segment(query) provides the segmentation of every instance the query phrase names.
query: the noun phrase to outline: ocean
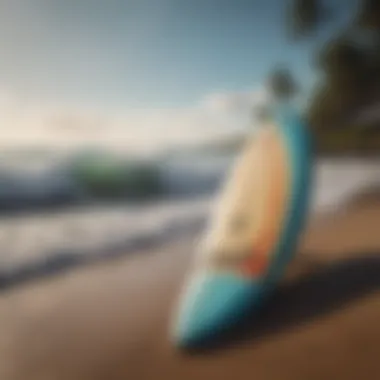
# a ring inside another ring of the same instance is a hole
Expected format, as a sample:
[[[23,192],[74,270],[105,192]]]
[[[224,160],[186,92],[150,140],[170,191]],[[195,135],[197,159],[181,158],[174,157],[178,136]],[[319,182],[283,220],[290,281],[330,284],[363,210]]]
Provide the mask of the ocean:
[[[27,273],[34,273],[59,261],[61,267],[74,262],[91,260],[108,255],[144,250],[190,234],[201,233],[216,200],[219,189],[234,161],[234,155],[220,154],[188,154],[158,156],[148,161],[128,160],[129,169],[135,167],[133,173],[139,172],[139,165],[144,165],[144,171],[148,167],[156,182],[141,182],[138,187],[145,186],[150,187],[143,198],[139,199],[127,192],[115,199],[87,193],[73,177],[73,171],[68,169],[70,160],[39,159],[35,160],[17,157],[17,161],[8,159],[0,172],[0,286],[18,275],[22,277]],[[336,159],[321,159],[316,160],[314,181],[312,189],[312,214],[333,212],[341,207],[357,193],[372,186],[380,185],[380,160]],[[127,185],[142,179],[134,174]],[[122,173],[131,174],[131,170]]]

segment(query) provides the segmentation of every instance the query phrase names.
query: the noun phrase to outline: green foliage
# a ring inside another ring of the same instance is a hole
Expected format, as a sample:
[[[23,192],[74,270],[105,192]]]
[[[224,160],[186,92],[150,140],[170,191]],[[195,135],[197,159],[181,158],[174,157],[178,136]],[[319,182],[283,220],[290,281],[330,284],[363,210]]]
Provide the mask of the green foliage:
[[[94,197],[105,198],[122,198],[126,197],[131,198],[146,198],[150,196],[156,196],[161,190],[161,180],[158,169],[153,163],[129,162],[126,163],[111,159],[110,157],[96,156],[88,156],[81,158],[72,164],[72,175],[83,189],[90,195]]]
[[[368,129],[368,125],[350,125],[342,128],[332,130],[318,131],[315,138],[317,150],[323,153],[334,154],[345,154],[349,153],[366,154],[378,154],[380,146],[380,125],[377,125],[373,128]]]
[[[332,12],[326,8],[324,3],[318,0],[292,0],[288,16],[288,23],[290,35],[293,39],[298,39],[302,37],[309,37],[315,33],[321,26],[323,24],[329,20]]]
[[[370,105],[380,102],[380,0],[361,0],[359,12],[344,27],[316,52],[314,59],[315,65],[320,74],[318,85],[313,91],[309,108],[307,113],[311,125],[321,150],[330,150],[334,148],[340,151],[342,148],[365,150],[377,148],[380,152],[379,124],[369,128],[349,125],[351,117]],[[296,35],[310,38],[323,27],[333,14],[328,12],[325,6],[326,2],[315,0],[292,0],[290,11],[290,24]],[[347,5],[342,2],[342,7]]]
[[[282,68],[275,68],[272,73],[270,73],[268,80],[268,86],[270,90],[276,98],[281,99],[288,99],[294,96],[298,91],[298,87],[292,74],[289,69],[280,67]]]
[[[358,14],[357,22],[359,26],[370,29],[375,30],[380,30],[380,4],[379,0],[362,0],[361,4],[361,8]]]

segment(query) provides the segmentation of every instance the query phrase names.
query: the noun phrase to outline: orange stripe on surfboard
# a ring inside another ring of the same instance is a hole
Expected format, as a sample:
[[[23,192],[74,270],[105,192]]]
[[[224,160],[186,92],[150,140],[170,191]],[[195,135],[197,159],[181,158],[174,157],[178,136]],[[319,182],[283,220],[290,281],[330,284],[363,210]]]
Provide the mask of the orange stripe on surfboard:
[[[252,256],[244,262],[242,270],[244,275],[253,276],[262,276],[268,268],[271,260],[271,255],[274,251],[283,225],[283,219],[286,209],[289,186],[289,171],[287,165],[288,160],[284,144],[277,132],[273,129],[263,132],[259,139],[258,143],[262,156],[259,165],[265,165],[263,172],[261,194],[264,210],[263,209],[262,220],[259,224],[259,230],[253,243]]]

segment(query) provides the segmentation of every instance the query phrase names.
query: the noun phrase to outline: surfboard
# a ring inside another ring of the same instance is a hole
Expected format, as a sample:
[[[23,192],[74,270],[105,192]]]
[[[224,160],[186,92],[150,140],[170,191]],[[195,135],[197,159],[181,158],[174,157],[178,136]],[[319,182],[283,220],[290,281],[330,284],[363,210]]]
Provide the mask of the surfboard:
[[[307,216],[311,167],[311,156],[310,139],[307,126],[292,108],[276,109],[270,118],[265,120],[257,131],[247,139],[246,145],[228,176],[204,238],[199,247],[193,267],[190,272],[176,311],[172,336],[175,344],[184,347],[193,346],[216,335],[234,323],[249,310],[259,309],[263,302],[270,294],[280,279],[294,254],[298,238]]]

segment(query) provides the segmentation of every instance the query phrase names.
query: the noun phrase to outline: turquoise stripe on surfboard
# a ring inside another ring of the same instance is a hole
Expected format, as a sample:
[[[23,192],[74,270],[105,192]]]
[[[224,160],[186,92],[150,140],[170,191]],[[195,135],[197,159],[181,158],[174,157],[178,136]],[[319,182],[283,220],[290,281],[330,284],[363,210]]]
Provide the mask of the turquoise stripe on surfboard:
[[[195,346],[200,342],[209,340],[218,335],[221,331],[238,322],[241,317],[250,309],[252,303],[259,303],[262,295],[262,286],[260,281],[256,282],[249,278],[244,277],[234,273],[205,272],[204,276],[194,276],[186,294],[183,299],[176,324],[172,333],[173,339],[178,346],[185,347]]]
[[[275,118],[279,126],[279,130],[282,134],[285,141],[288,146],[288,151],[290,155],[292,188],[294,190],[288,211],[286,215],[285,227],[276,250],[272,267],[269,270],[268,276],[265,282],[265,292],[273,287],[282,275],[285,267],[294,256],[297,243],[297,236],[305,224],[308,213],[312,161],[311,152],[311,142],[308,130],[308,126],[303,123],[301,118],[292,110],[288,108],[281,108],[276,114]]]

